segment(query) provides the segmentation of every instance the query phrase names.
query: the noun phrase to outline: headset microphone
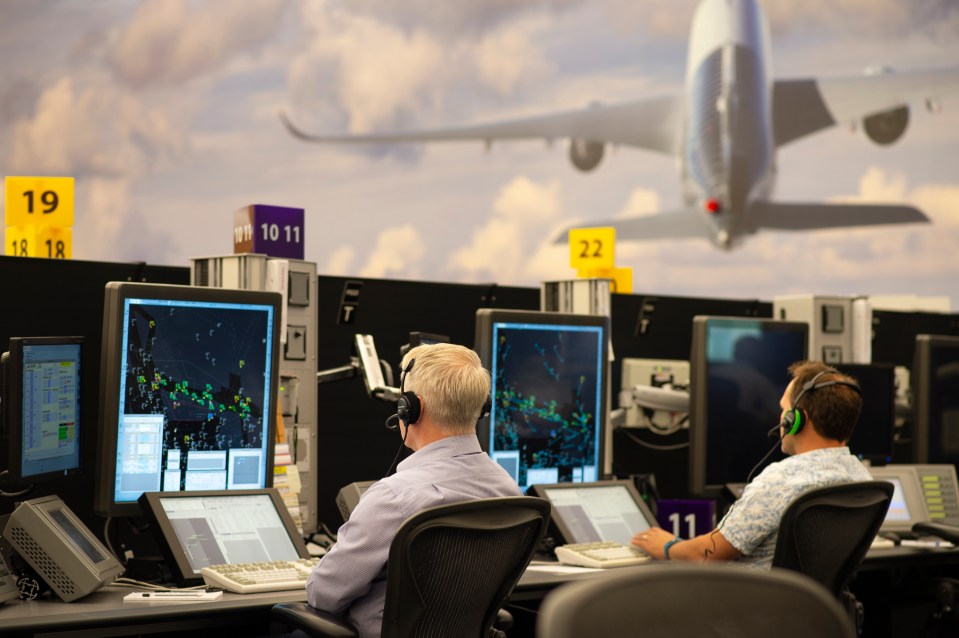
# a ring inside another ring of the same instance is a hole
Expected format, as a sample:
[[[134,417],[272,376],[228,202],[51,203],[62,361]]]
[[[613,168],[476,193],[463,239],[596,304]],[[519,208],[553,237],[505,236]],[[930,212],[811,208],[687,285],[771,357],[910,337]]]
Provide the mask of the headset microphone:
[[[780,430],[782,426],[778,424],[772,428],[767,432],[767,436],[771,438],[774,437],[779,437]]]

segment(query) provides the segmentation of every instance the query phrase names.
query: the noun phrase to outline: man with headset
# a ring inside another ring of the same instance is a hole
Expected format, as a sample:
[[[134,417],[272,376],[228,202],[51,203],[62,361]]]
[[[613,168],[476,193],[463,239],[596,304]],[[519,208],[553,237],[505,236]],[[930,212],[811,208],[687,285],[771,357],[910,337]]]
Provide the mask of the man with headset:
[[[635,534],[631,543],[655,558],[692,561],[715,560],[733,560],[753,566],[767,568],[771,566],[781,517],[790,502],[805,491],[836,484],[873,480],[868,471],[846,445],[857,423],[862,404],[861,391],[855,380],[818,361],[797,362],[789,368],[792,378],[780,401],[782,420],[770,433],[779,432],[779,445],[788,458],[769,465],[747,485],[740,497],[714,531],[684,541],[657,527]]]
[[[398,423],[405,446],[415,452],[397,466],[397,472],[377,482],[366,491],[347,522],[339,528],[336,543],[315,568],[306,585],[309,605],[337,615],[346,613],[362,638],[380,636],[384,606],[388,552],[395,533],[409,516],[428,508],[467,500],[522,495],[518,485],[506,471],[481,450],[476,434],[476,423],[490,408],[490,377],[474,351],[451,343],[413,347],[402,360],[402,395],[398,401],[397,414],[386,423]]]

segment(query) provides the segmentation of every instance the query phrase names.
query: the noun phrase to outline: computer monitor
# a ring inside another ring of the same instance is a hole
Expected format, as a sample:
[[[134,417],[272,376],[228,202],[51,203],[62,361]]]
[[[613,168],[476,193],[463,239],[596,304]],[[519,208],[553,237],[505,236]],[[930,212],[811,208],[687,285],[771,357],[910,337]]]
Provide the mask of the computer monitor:
[[[959,464],[959,337],[922,334],[916,336],[914,360],[910,378],[913,406],[913,436],[915,444],[915,461],[919,463],[936,463]]]
[[[105,290],[100,389],[100,442],[94,511],[107,517],[139,514],[138,499],[142,493],[261,488],[272,486],[281,308],[281,294],[272,292],[118,282],[109,282]]]
[[[476,312],[476,349],[484,365],[491,370],[493,407],[489,418],[482,421],[477,429],[481,443],[491,457],[507,470],[524,491],[530,484],[596,481],[603,470],[605,440],[609,319],[603,316],[510,310],[481,309]]]
[[[790,380],[788,366],[807,357],[808,323],[777,320],[698,316],[693,318],[693,335],[690,359],[690,492],[701,496],[710,487],[746,481],[749,473],[776,442],[766,434],[781,420],[780,399]]]
[[[138,499],[144,514],[150,522],[175,580],[183,584],[202,580],[200,569],[211,565],[306,559],[309,554],[290,514],[276,488],[251,490],[188,492],[146,492]]]
[[[5,479],[14,482],[32,482],[71,475],[81,471],[81,430],[80,407],[81,370],[83,349],[83,337],[11,337],[8,352],[3,354],[1,369],[0,417],[8,445],[8,473]]]
[[[875,480],[888,481],[894,485],[894,493],[880,532],[911,532],[912,528],[915,523],[929,520],[925,501],[923,497],[918,474],[915,467],[907,465],[889,465],[882,467],[873,467],[868,469]]]
[[[658,525],[656,519],[631,482],[623,480],[604,481],[576,484],[571,483],[533,486],[529,493],[550,501],[552,508],[552,521],[562,537],[557,542],[574,543],[613,541],[628,545],[634,534]]]
[[[892,462],[895,421],[895,367],[891,364],[857,364],[843,363],[833,366],[840,372],[856,379],[862,391],[862,408],[856,427],[848,444],[851,451],[861,459],[880,465]]]

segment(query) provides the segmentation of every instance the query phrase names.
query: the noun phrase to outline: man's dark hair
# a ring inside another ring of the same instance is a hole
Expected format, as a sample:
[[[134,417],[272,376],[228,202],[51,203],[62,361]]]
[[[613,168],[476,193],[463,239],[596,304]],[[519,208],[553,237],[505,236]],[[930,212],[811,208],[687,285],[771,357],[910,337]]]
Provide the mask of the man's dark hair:
[[[853,388],[843,385],[833,385],[808,391],[802,396],[796,408],[803,410],[816,431],[825,438],[843,442],[849,442],[859,418],[862,405],[862,397]],[[795,381],[791,386],[789,399],[792,406],[805,385],[822,372],[815,385],[832,381],[839,381],[859,385],[855,378],[844,374],[820,361],[800,361],[791,365],[789,371]]]

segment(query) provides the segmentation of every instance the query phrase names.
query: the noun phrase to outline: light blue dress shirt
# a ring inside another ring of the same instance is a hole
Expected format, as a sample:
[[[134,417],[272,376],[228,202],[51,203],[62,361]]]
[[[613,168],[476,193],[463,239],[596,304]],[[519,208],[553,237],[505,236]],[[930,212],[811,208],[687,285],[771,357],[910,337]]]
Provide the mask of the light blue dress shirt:
[[[306,585],[308,602],[319,609],[339,615],[348,612],[347,617],[357,628],[361,638],[380,637],[386,586],[386,569],[389,549],[396,532],[406,519],[423,509],[467,500],[523,495],[511,476],[481,450],[477,437],[471,434],[445,438],[423,447],[399,464],[396,473],[375,483],[363,495],[347,522],[338,531],[336,543],[315,568]]]
[[[809,490],[844,483],[873,480],[871,475],[858,458],[851,454],[848,447],[818,449],[792,456],[768,466],[746,487],[741,496],[726,514],[719,526],[721,535],[743,555],[737,561],[756,568],[771,568],[780,521],[785,510],[796,497]]]

